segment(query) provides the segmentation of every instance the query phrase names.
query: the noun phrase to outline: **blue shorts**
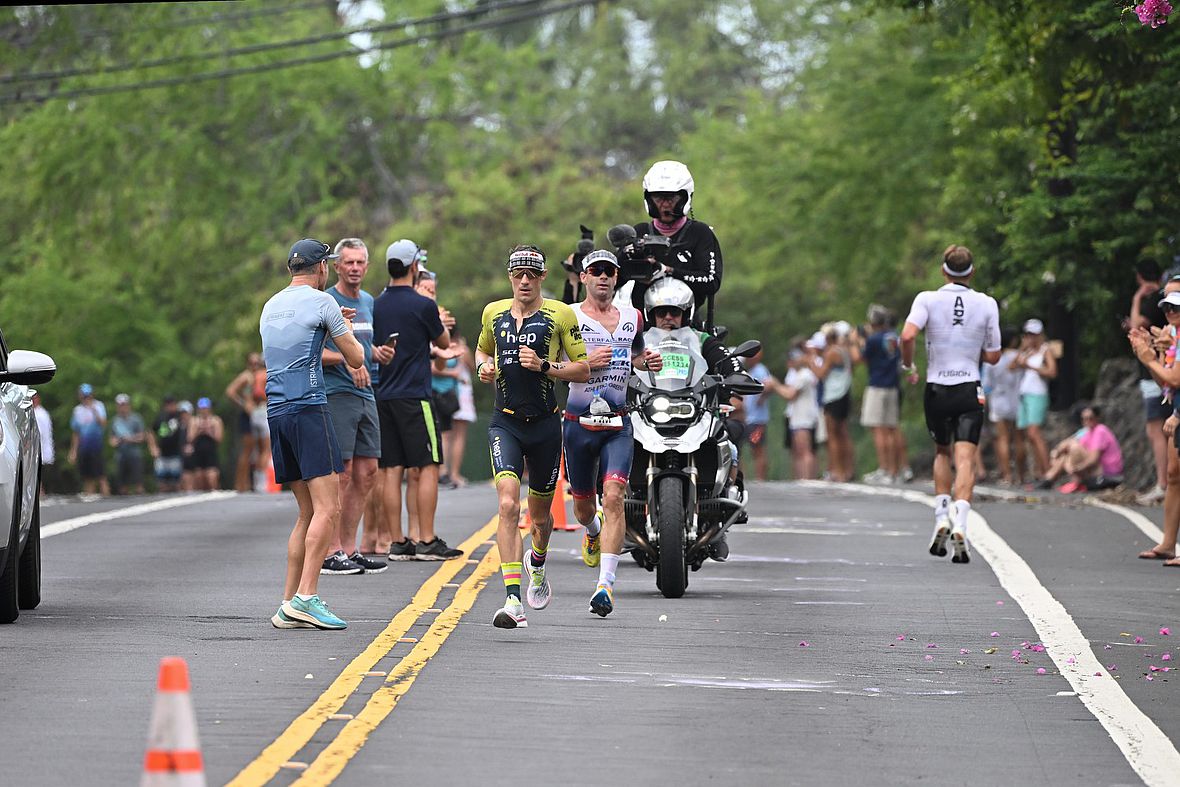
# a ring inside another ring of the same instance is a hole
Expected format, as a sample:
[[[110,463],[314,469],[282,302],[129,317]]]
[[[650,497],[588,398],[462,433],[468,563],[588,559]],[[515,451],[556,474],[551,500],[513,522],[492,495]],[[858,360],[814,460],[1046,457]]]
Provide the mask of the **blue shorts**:
[[[600,478],[604,481],[615,481],[627,485],[633,457],[633,433],[630,420],[624,417],[622,431],[594,431],[587,429],[574,420],[564,419],[563,424],[564,457],[567,482],[575,499],[593,499],[598,491]]]
[[[323,405],[311,405],[291,413],[267,417],[271,435],[271,447],[276,483],[282,484],[300,480],[307,480],[344,471],[341,453],[327,407]]]
[[[1030,426],[1042,426],[1045,421],[1050,399],[1047,394],[1022,394],[1020,398],[1020,404],[1017,419],[1017,428],[1023,430]]]

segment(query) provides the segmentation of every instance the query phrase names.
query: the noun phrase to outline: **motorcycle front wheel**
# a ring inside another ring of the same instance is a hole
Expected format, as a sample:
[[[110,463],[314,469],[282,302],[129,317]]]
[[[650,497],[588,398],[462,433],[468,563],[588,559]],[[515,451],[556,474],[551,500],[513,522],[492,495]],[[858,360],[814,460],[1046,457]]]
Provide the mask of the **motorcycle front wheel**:
[[[687,588],[688,572],[685,560],[686,517],[681,482],[675,477],[667,477],[659,480],[656,489],[656,528],[659,535],[659,559],[656,575],[657,586],[666,598],[681,598]]]

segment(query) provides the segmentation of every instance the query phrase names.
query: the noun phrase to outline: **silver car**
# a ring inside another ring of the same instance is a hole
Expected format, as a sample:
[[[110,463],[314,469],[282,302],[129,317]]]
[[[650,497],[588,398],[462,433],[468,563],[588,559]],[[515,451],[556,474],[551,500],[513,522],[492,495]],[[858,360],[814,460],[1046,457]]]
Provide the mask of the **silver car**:
[[[0,623],[11,623],[17,619],[20,609],[35,609],[40,602],[40,533],[39,498],[41,459],[41,445],[39,431],[33,411],[32,393],[27,386],[48,382],[55,375],[56,367],[53,359],[42,353],[25,350],[9,351],[0,332]]]

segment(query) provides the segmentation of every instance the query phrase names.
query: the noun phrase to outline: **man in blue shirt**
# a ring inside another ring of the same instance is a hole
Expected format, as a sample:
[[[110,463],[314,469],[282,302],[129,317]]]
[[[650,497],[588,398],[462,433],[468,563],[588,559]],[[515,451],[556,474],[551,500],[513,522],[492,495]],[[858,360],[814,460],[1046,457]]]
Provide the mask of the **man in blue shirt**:
[[[369,264],[368,248],[360,238],[345,238],[337,243],[333,251],[339,257],[333,262],[338,282],[326,291],[342,306],[353,309],[352,331],[364,351],[366,364],[351,370],[333,341],[329,338],[322,353],[328,409],[341,451],[344,469],[340,477],[341,515],[330,551],[321,568],[321,573],[330,574],[380,573],[389,568],[383,553],[378,560],[362,554],[355,544],[360,518],[378,468],[380,449],[380,434],[371,374],[374,364],[392,361],[394,353],[393,345],[373,345],[373,297],[361,289]]]
[[[889,310],[875,304],[868,311],[869,329],[862,355],[868,368],[868,381],[863,400],[861,420],[863,426],[872,430],[879,469],[866,475],[863,480],[870,483],[896,483],[901,469],[899,465],[899,376],[900,352],[898,335],[889,327]]]
[[[413,290],[418,271],[420,247],[412,241],[401,239],[388,246],[386,257],[390,278],[389,285],[375,300],[373,306],[374,342],[384,344],[392,338],[397,342],[397,355],[382,369],[375,390],[381,437],[381,453],[379,465],[384,476],[385,513],[388,525],[398,536],[391,545],[388,560],[444,560],[458,558],[464,553],[450,547],[434,533],[434,518],[437,505],[439,472],[442,456],[441,434],[432,403],[431,380],[431,344],[446,350],[450,343],[449,331],[442,321],[437,303]],[[416,492],[420,542],[415,543],[401,532],[401,490],[403,471],[407,468],[418,476]]]
[[[277,628],[345,629],[348,624],[330,611],[317,594],[318,576],[341,514],[339,474],[343,469],[340,451],[328,413],[321,354],[327,337],[333,338],[349,368],[363,367],[365,352],[352,333],[349,322],[355,315],[354,309],[340,307],[334,299],[323,292],[328,280],[328,261],[335,258],[329,246],[317,240],[304,239],[293,244],[286,264],[292,276],[290,285],[269,299],[262,311],[260,327],[266,371],[267,412],[276,482],[289,484],[298,503],[299,513],[288,544],[288,562],[283,603],[270,621]]]

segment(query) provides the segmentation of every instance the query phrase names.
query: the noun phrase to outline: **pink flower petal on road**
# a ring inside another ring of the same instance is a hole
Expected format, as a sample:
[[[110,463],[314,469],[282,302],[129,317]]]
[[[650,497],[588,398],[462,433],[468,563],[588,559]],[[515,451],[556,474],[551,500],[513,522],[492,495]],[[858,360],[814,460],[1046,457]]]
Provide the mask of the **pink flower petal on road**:
[[[1045,648],[1042,644],[1033,645],[1031,649],[1035,652],[1045,652]]]
[[[1002,606],[1004,605],[1004,601],[1002,600],[998,600],[996,603],[997,606]]]
[[[999,633],[996,631],[992,631],[989,636],[995,638],[995,637],[999,637]]]
[[[1014,657],[1019,657],[1021,654],[1020,650],[1016,649],[1015,649],[1011,651],[1011,655]]]
[[[935,649],[939,647],[936,644],[932,643],[928,643],[925,647],[928,649]]]
[[[1047,672],[1045,668],[1038,668],[1035,672],[1039,675],[1043,675]]]
[[[1160,656],[1162,661],[1170,661],[1172,657],[1170,653],[1165,653]]]
[[[1170,636],[1170,629],[1167,627],[1160,627],[1159,634],[1163,636]]]
[[[896,641],[903,641],[907,638],[904,635],[900,635],[896,637]]]
[[[928,654],[923,658],[927,661],[932,661],[934,660],[934,656]]]
[[[809,647],[810,645],[811,644],[806,641],[802,641],[799,643],[799,647]]]
[[[1163,670],[1159,667],[1154,665],[1149,665],[1149,671],[1152,672],[1158,672]]]
[[[1135,636],[1134,639],[1134,643],[1137,644],[1142,644],[1144,640],[1142,636]]]
[[[1113,646],[1109,644],[1104,645],[1104,650],[1108,650],[1112,649]]]
[[[1031,646],[1030,642],[1026,640],[1021,643],[1020,647],[1024,649],[1029,649]]]
[[[961,648],[959,652],[962,656],[963,655],[970,653],[970,650],[965,648]]]
[[[1095,675],[1093,676],[1099,677],[1103,676],[1101,672],[1097,672],[1093,674]]]
[[[1144,677],[1146,681],[1152,681],[1155,679],[1150,675],[1148,675]]]
[[[1113,664],[1109,665],[1107,665],[1107,667],[1108,671],[1113,672],[1118,670],[1117,665]]]
[[[1076,664],[1076,659],[1073,657],[1069,657],[1066,661],[1067,664]]]

